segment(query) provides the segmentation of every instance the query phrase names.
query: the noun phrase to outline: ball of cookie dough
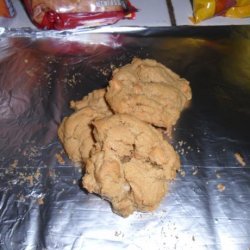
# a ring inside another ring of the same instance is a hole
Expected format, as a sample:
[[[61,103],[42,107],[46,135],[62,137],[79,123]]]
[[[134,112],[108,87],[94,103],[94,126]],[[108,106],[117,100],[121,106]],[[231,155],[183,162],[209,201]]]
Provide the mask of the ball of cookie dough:
[[[113,77],[109,84],[105,98],[115,113],[128,114],[132,114],[141,120],[145,121],[158,127],[162,127],[171,130],[171,127],[176,124],[181,112],[187,103],[191,98],[191,92],[189,84],[186,80],[181,78],[161,64],[149,59],[144,60],[138,59],[134,59],[131,64],[128,64],[118,69],[113,72]]]
[[[59,127],[58,131],[58,135],[63,145],[66,152],[71,160],[75,162],[86,162],[86,160],[89,156],[89,153],[94,143],[94,139],[92,133],[92,129],[91,125],[92,121],[98,118],[102,118],[108,116],[112,114],[104,99],[105,90],[103,89],[94,91],[80,101],[71,101],[71,107],[76,110],[71,116],[65,117]]]
[[[118,114],[100,119],[93,122],[94,129],[93,130],[94,137],[96,142],[92,148],[90,157],[87,161],[85,170],[87,170],[83,179],[83,186],[91,193],[95,193],[100,195],[111,203],[114,212],[125,217],[136,211],[152,211],[157,207],[166,193],[169,181],[175,178],[176,172],[180,166],[179,158],[173,148],[168,142],[164,140],[161,134],[157,129],[133,116],[124,114],[121,115]]]

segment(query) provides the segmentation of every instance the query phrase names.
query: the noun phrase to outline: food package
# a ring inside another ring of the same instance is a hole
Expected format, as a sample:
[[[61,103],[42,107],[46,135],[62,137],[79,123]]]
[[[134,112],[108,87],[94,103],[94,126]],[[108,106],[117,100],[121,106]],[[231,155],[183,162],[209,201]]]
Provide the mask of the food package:
[[[225,14],[225,16],[230,17],[237,18],[241,18],[250,17],[250,0],[237,0],[237,4],[229,9]]]
[[[47,0],[23,0],[23,2],[31,19],[37,27],[45,29],[55,29],[59,30],[75,28],[76,26],[92,27],[110,24],[114,23],[120,20],[120,19],[127,18],[131,19],[135,17],[136,9],[132,6],[128,0],[53,0],[55,1]]]
[[[193,3],[193,9],[194,15],[192,19],[193,23],[198,23],[206,19],[208,19],[214,16],[221,15],[229,17],[238,18],[242,18],[249,17],[250,15],[250,0],[194,0]]]
[[[15,11],[11,1],[9,0],[0,0],[0,16],[3,17],[13,17],[15,15]]]

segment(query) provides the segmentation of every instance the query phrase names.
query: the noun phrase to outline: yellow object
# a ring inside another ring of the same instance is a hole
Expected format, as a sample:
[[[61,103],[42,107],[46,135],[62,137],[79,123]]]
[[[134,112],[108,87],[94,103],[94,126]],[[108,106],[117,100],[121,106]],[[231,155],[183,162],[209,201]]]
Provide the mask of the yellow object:
[[[190,19],[195,23],[198,23],[206,19],[208,19],[216,15],[223,15],[229,17],[239,18],[250,17],[250,0],[193,0],[193,9],[194,13],[193,18]]]
[[[250,17],[250,1],[246,1],[244,2],[249,2],[248,5],[241,5],[243,6],[238,5],[235,7],[230,8],[226,13],[225,16],[228,17],[232,17],[237,18],[237,17],[239,18]],[[239,2],[243,2],[245,1],[241,1]]]
[[[195,23],[198,23],[205,19],[206,19],[210,18],[214,16],[215,12],[216,3],[215,0],[194,0],[193,2],[194,14],[194,18],[191,20]]]

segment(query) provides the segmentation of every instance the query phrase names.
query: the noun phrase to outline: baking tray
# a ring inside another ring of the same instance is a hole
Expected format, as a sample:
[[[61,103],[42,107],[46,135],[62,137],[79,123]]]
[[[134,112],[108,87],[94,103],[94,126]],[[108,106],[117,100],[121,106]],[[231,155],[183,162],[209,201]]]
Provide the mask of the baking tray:
[[[200,29],[187,27],[156,30],[148,30],[142,34],[69,34],[65,33],[54,35],[29,34],[18,31],[6,31],[1,34],[0,41],[0,249],[8,250],[53,249],[116,249],[250,249],[250,170],[249,166],[250,152],[250,29],[247,25],[236,27],[211,27]],[[173,144],[180,155],[182,163],[182,170],[170,187],[170,191],[156,211],[151,213],[135,213],[126,219],[112,213],[109,203],[92,194],[88,194],[78,185],[82,174],[81,168],[69,161],[57,137],[57,128],[63,117],[70,114],[69,101],[79,99],[94,89],[106,87],[113,68],[127,64],[134,56],[144,58],[154,58],[190,81],[194,97],[190,105],[183,113],[174,130]],[[235,153],[239,153],[247,164],[243,167],[235,157]]]

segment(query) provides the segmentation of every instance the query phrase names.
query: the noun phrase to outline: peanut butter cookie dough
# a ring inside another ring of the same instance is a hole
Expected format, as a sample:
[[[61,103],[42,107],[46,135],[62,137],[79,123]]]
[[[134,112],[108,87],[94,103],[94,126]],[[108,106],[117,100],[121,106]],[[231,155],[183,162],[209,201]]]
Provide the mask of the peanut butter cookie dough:
[[[125,217],[136,211],[152,211],[157,207],[166,193],[169,181],[175,178],[176,172],[180,166],[180,162],[178,156],[170,144],[164,140],[160,132],[150,125],[132,116],[126,114],[122,115],[117,114],[93,122],[94,129],[93,132],[96,143],[94,144],[91,155],[86,164],[86,173],[83,179],[83,186],[91,193],[95,193],[100,195],[105,199],[111,202],[113,211],[118,214]]]
[[[64,118],[58,130],[58,135],[63,145],[66,152],[71,160],[75,162],[82,162],[84,163],[89,156],[89,153],[94,143],[92,132],[91,124],[93,120],[107,116],[112,114],[104,99],[105,89],[101,89],[94,91],[79,101],[71,101],[70,106],[76,111],[70,116]]]
[[[114,71],[113,76],[109,84],[105,98],[115,113],[127,114],[131,114],[140,119],[156,126],[165,128],[170,131],[172,126],[176,124],[181,112],[187,103],[191,98],[191,90],[188,81],[180,77],[169,69],[154,60],[147,59],[143,60],[136,58],[130,63]]]
[[[76,162],[81,162],[85,168],[85,174],[82,179],[82,184],[90,193],[94,193],[109,201],[114,212],[124,217],[128,216],[135,211],[153,211],[159,204],[167,192],[170,181],[174,179],[180,167],[180,160],[178,155],[170,144],[163,137],[162,132],[163,128],[170,134],[172,126],[176,124],[181,112],[192,97],[189,83],[167,68],[154,60],[147,59],[143,60],[135,58],[132,63],[115,70],[107,88],[94,91],[80,101],[71,101],[70,106],[76,111],[70,116],[65,118],[59,128],[58,134],[70,159]]]

